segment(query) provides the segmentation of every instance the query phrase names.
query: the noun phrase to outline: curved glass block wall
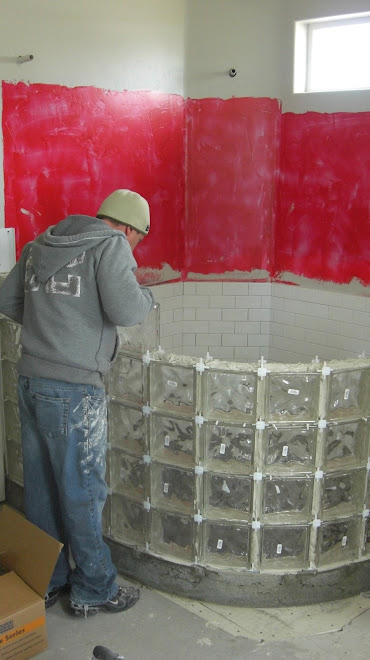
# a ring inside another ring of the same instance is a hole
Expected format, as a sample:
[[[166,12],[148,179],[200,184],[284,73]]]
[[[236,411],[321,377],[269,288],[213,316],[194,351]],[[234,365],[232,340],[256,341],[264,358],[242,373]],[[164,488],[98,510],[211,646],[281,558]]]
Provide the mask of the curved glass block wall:
[[[166,354],[158,348],[158,306],[145,323],[132,329],[120,329],[122,347],[107,379],[109,444],[107,477],[110,493],[104,515],[105,533],[115,550],[115,558],[131,549],[138,561],[128,572],[145,582],[143,557],[165,562],[167,568],[176,565],[204,570],[225,581],[258,576],[309,575],[316,579],[323,572],[367,564],[370,557],[370,440],[370,359],[362,359],[305,364],[236,363]],[[19,331],[18,325],[2,319],[2,366],[7,467],[8,479],[22,484],[22,467],[14,365],[18,355]],[[194,596],[174,578],[167,589]],[[150,581],[161,589],[162,583],[159,573]]]

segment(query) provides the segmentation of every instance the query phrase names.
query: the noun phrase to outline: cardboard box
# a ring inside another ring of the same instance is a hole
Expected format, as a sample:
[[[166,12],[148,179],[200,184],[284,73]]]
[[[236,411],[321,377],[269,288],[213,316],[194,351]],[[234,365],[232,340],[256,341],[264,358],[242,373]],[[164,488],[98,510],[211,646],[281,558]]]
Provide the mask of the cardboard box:
[[[22,515],[4,505],[0,510],[0,569],[6,572],[0,575],[0,660],[25,660],[45,650],[48,646],[46,629],[44,597],[62,546],[63,545],[28,521]]]

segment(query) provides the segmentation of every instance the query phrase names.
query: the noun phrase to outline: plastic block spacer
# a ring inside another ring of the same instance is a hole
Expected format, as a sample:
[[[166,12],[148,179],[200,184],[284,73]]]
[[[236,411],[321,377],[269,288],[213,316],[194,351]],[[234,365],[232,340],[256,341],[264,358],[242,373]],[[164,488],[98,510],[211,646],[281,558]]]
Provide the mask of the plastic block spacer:
[[[150,363],[151,359],[149,350],[148,349],[144,355],[143,355],[142,359],[143,365],[144,363],[147,367]]]

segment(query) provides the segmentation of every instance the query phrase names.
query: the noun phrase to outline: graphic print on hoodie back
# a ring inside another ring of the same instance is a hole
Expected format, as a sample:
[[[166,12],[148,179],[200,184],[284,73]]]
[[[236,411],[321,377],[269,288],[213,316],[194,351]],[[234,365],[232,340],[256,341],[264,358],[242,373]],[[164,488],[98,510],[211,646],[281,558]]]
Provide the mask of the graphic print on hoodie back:
[[[23,324],[21,335],[22,354],[18,364],[18,372],[25,376],[50,378],[69,382],[86,383],[101,386],[101,378],[109,369],[118,347],[116,325],[129,326],[141,322],[153,307],[154,301],[152,293],[148,288],[139,285],[134,274],[137,265],[126,237],[122,232],[110,228],[101,220],[87,216],[69,216],[26,245],[19,261],[6,279],[0,291],[0,312]]]

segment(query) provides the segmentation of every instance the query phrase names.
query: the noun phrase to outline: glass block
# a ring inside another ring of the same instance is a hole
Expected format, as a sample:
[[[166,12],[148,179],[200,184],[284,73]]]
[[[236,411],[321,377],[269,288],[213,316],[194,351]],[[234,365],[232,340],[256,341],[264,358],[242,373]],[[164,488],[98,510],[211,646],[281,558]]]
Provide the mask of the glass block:
[[[268,374],[266,391],[267,401],[267,413],[269,421],[291,421],[296,420],[315,421],[318,416],[318,404],[320,376],[317,374],[285,373],[283,374]]]
[[[117,449],[112,448],[110,454],[110,486],[113,492],[125,494],[130,494],[137,497],[142,501],[144,500],[145,474],[145,465],[142,459],[129,455]]]
[[[151,383],[151,406],[174,411],[191,415],[194,409],[194,372],[192,367],[172,366],[174,365],[159,363],[151,363],[151,373],[150,377]]]
[[[117,327],[117,331],[120,338],[120,349],[126,351],[142,356],[147,350],[151,351],[157,349],[159,345],[160,307],[157,302],[154,307],[145,319],[139,324],[129,327]]]
[[[111,497],[111,516],[110,535],[114,538],[128,544],[134,544],[145,548],[145,535],[147,516],[151,515],[144,509],[143,504],[122,496],[114,492]]]
[[[360,513],[363,509],[366,478],[366,470],[356,470],[338,474],[326,474],[323,481],[322,514],[325,518],[336,516],[344,516],[351,513]]]
[[[369,401],[370,391],[369,383],[370,379],[370,370],[347,370],[342,372],[335,372],[331,374],[330,379],[329,412],[329,419],[336,419],[342,417],[354,417],[368,414],[370,407]]]
[[[360,545],[360,527],[361,529],[360,519],[348,519],[329,522],[324,522],[319,529],[319,535],[318,542],[319,554],[317,560],[318,566],[340,563],[344,564],[358,557]]]
[[[158,458],[166,462],[175,463],[181,466],[193,466],[194,462],[193,458],[195,430],[194,422],[188,419],[184,419],[156,414],[151,415],[150,451],[153,457]]]
[[[224,568],[249,568],[250,525],[230,525],[219,523],[205,522],[204,561],[209,564],[222,566]]]
[[[313,479],[277,478],[267,478],[264,482],[264,488],[263,511],[269,522],[285,522],[293,516],[303,522],[307,520],[311,512],[313,484]]]
[[[174,510],[185,513],[189,513],[194,511],[195,490],[195,475],[193,471],[180,469],[158,463],[152,463],[151,469],[152,471],[152,482],[153,504],[157,505],[159,504],[162,508]]]
[[[151,538],[150,549],[157,553],[168,557],[190,562],[192,559],[192,549],[195,524],[191,517],[178,514],[170,513],[159,511],[152,511],[152,517]]]
[[[310,427],[275,427],[267,427],[264,433],[264,440],[266,448],[266,459],[267,471],[287,473],[288,472],[307,472],[313,470],[314,459],[314,455],[317,432],[316,428]]]
[[[3,391],[4,397],[11,400],[16,403],[18,402],[18,392],[17,388],[18,382],[18,373],[16,369],[16,365],[9,361],[4,359],[2,363]]]
[[[204,437],[206,456],[206,464],[214,470],[219,470],[223,472],[242,473],[247,473],[251,471],[252,467],[252,460],[254,444],[255,430],[253,426],[246,424],[235,426],[227,425],[220,423],[214,424],[205,424],[202,428],[202,437]]]
[[[2,356],[16,362],[19,360],[21,353],[20,337],[22,326],[18,324],[2,318],[1,323],[1,344]]]
[[[245,418],[254,419],[256,406],[256,375],[240,372],[236,373],[232,372],[224,372],[209,370],[204,373],[203,413],[207,418],[222,421],[244,420]]]
[[[206,474],[205,483],[205,492],[204,496],[206,509],[208,517],[216,518],[225,517],[231,519],[248,520],[250,516],[252,497],[252,478],[224,475]]]
[[[370,517],[367,517],[365,524],[365,542],[364,540],[365,549],[364,547],[365,554],[370,554]]]
[[[133,403],[139,404],[143,404],[143,365],[141,360],[120,355],[118,355],[111,368],[109,380],[109,392],[111,396]]]
[[[306,568],[308,561],[308,552],[309,530],[308,526],[278,526],[264,527],[262,530],[262,547],[261,566],[264,568],[289,569]]]
[[[21,442],[21,429],[20,422],[18,405],[8,400],[4,401],[4,414],[5,430],[6,438],[14,441],[20,444]]]
[[[324,464],[327,469],[334,470],[344,466],[349,466],[359,464],[365,461],[366,457],[366,445],[367,425],[364,420],[358,420],[352,422],[340,423],[333,425],[328,425],[325,434],[325,449]]]
[[[108,425],[109,441],[113,447],[118,447],[136,455],[141,456],[145,453],[146,448],[144,419],[142,409],[139,409],[123,405],[110,400],[108,410]]]
[[[14,441],[8,440],[6,444],[6,469],[8,477],[13,481],[21,485],[23,484],[23,468],[22,453],[22,449],[21,445]]]

